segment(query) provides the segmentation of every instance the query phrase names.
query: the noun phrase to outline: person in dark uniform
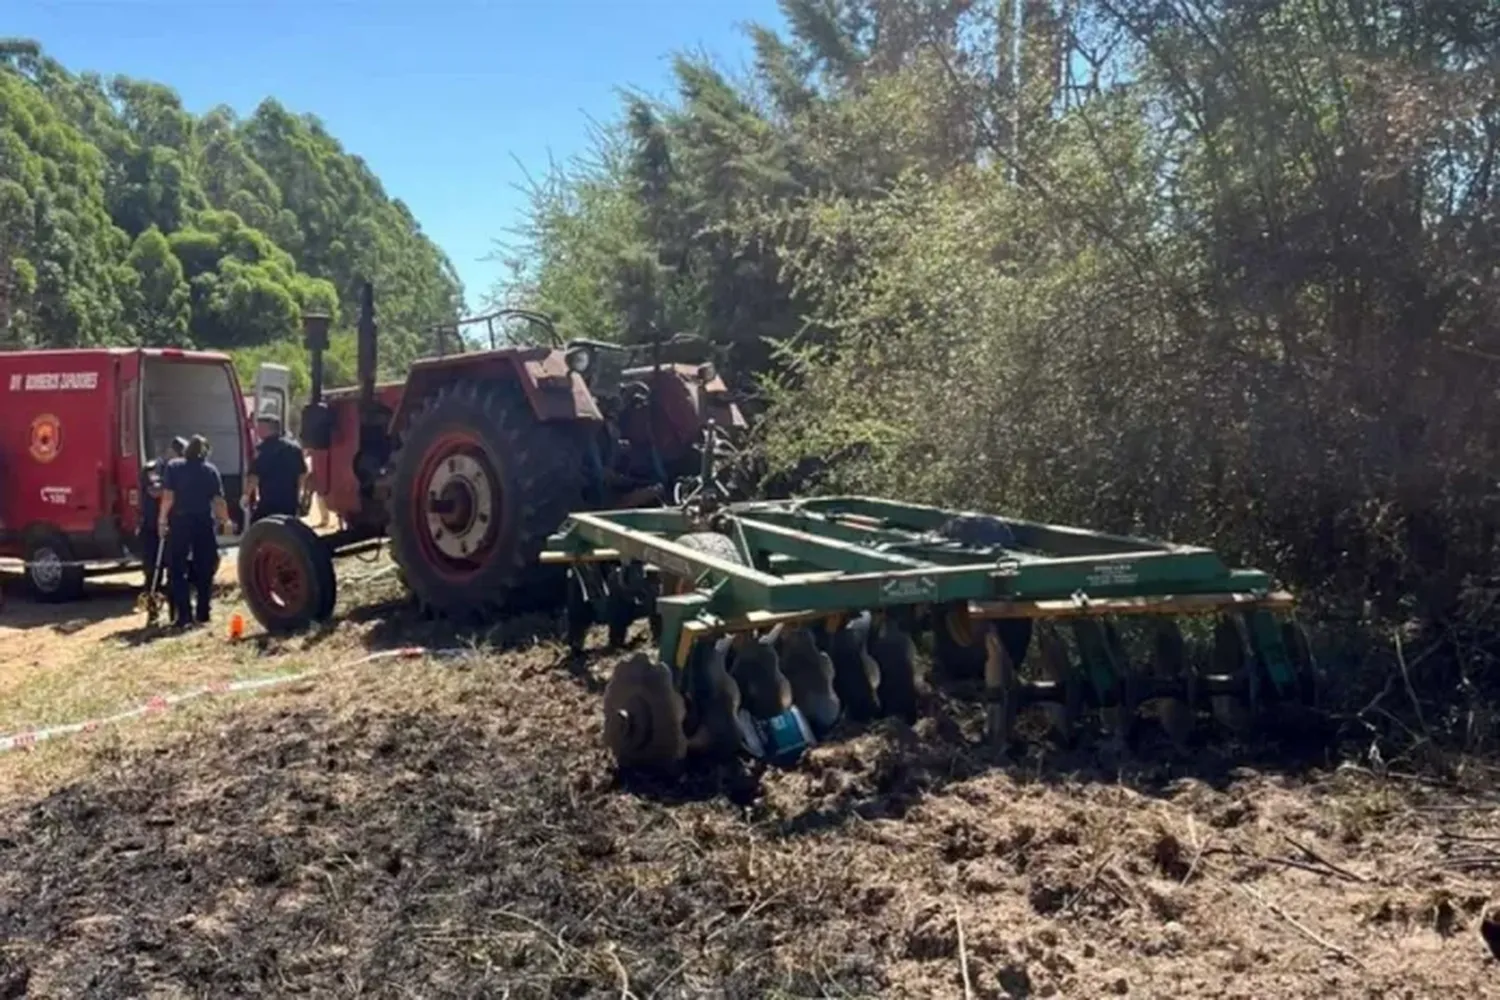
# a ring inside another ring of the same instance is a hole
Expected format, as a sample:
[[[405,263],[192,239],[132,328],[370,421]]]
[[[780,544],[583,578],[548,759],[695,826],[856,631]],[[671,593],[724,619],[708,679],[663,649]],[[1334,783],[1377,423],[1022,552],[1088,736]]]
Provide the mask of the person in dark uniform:
[[[279,421],[273,417],[263,415],[256,423],[261,440],[245,483],[245,494],[241,501],[252,522],[274,515],[300,516],[302,498],[307,471],[306,462],[301,448],[282,435]]]
[[[201,624],[209,621],[213,579],[218,567],[217,530],[228,531],[229,517],[219,471],[208,459],[208,444],[201,435],[194,435],[188,443],[183,457],[169,462],[165,472],[158,524],[159,531],[167,537],[171,555],[170,577],[175,626],[188,628],[195,620]],[[196,616],[190,616],[189,590],[196,596]]]
[[[155,589],[159,576],[167,567],[166,553],[161,544],[162,537],[158,528],[160,499],[162,492],[165,469],[170,460],[182,457],[187,445],[186,438],[174,437],[162,457],[153,459],[143,466],[140,477],[140,533],[145,581],[144,586],[148,594]]]

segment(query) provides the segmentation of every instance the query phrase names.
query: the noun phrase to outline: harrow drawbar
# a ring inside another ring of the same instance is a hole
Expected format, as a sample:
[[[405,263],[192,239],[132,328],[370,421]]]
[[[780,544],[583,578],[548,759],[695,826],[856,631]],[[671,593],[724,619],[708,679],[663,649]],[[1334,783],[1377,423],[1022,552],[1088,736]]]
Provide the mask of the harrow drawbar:
[[[1151,714],[1175,746],[1186,747],[1209,718],[1242,736],[1272,717],[1299,716],[1317,702],[1317,674],[1305,633],[1292,617],[1294,600],[1261,571],[1231,568],[1208,549],[871,498],[836,497],[732,504],[714,509],[658,508],[575,514],[551,540],[543,562],[570,566],[569,638],[579,650],[590,625],[607,622],[612,646],[623,643],[628,625],[644,616],[652,621],[656,654],[638,653],[615,668],[605,690],[605,739],[621,766],[670,766],[690,755],[731,756],[742,753],[779,761],[792,761],[846,718],[859,723],[888,715],[915,722],[929,682],[984,699],[987,740],[1004,747],[1032,732],[1021,719],[1039,715],[1058,740],[1071,743],[1088,717],[1113,739],[1128,743]]]

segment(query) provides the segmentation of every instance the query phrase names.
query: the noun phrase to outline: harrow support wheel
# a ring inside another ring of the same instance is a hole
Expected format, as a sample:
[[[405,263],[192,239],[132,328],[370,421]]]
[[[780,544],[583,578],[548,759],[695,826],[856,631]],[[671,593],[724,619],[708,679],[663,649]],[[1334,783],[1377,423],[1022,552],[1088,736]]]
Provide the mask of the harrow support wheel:
[[[482,621],[521,597],[529,585],[555,582],[536,561],[547,539],[582,501],[582,436],[576,424],[539,422],[518,389],[505,382],[458,381],[428,398],[406,428],[398,454],[393,457],[389,528],[392,553],[420,602],[431,611],[463,621]]]
[[[744,565],[745,561],[733,540],[726,535],[716,532],[694,532],[678,536],[674,541],[679,545],[718,559],[738,565]],[[658,591],[661,596],[675,596],[692,591],[695,581],[660,572],[658,579]],[[660,616],[653,611],[648,617],[653,642],[659,641],[661,629]]]
[[[251,525],[240,541],[237,568],[241,591],[252,614],[267,632],[274,634],[290,634],[331,617],[336,597],[336,581],[331,554],[320,538],[297,518],[278,515],[258,521]]]
[[[604,739],[609,750],[623,769],[657,769],[670,767],[683,759],[688,748],[684,732],[685,704],[677,690],[670,669],[643,653],[638,653],[614,668],[604,691]]]

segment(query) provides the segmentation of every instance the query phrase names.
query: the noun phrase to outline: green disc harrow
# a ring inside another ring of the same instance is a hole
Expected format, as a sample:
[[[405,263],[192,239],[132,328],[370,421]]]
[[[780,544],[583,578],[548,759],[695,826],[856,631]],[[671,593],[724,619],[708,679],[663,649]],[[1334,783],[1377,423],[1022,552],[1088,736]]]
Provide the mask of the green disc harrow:
[[[571,567],[570,635],[578,649],[592,623],[608,623],[612,644],[623,643],[629,623],[645,616],[652,623],[656,654],[638,653],[615,667],[605,691],[605,738],[621,766],[670,766],[690,755],[752,755],[788,761],[847,719],[862,722],[888,715],[915,722],[931,683],[983,697],[987,739],[1002,746],[1037,735],[1072,742],[1087,717],[1112,739],[1129,742],[1152,715],[1173,743],[1185,747],[1208,718],[1242,735],[1288,707],[1302,713],[1316,702],[1316,672],[1305,633],[1291,617],[1293,600],[1260,571],[1230,568],[1208,549],[871,498],[828,498],[575,514],[553,538],[542,561]]]

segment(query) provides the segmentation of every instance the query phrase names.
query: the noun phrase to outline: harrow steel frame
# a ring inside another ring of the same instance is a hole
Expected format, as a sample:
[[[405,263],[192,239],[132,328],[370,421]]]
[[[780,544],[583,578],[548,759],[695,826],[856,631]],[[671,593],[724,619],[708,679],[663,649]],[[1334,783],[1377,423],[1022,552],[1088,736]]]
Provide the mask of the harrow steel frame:
[[[603,564],[631,565],[676,581],[678,593],[653,596],[649,610],[659,617],[658,653],[680,689],[699,641],[783,624],[826,623],[825,636],[861,611],[895,619],[909,632],[948,628],[971,632],[975,622],[1024,630],[1019,661],[1037,620],[1065,621],[1072,627],[1081,668],[1074,671],[1096,705],[1130,709],[1157,693],[1134,682],[1105,620],[1117,617],[1219,615],[1232,622],[1242,656],[1233,671],[1196,679],[1191,697],[1225,695],[1241,698],[1255,712],[1262,703],[1306,700],[1311,664],[1305,648],[1280,623],[1295,601],[1261,571],[1231,568],[1210,549],[862,496],[841,496],[815,499],[736,503],[705,512],[688,507],[576,513],[550,541],[543,562],[573,567],[585,602],[598,609],[607,598],[583,581]],[[1007,719],[1032,702],[1077,702],[1082,695],[1045,682],[1019,681],[1014,663],[992,645],[975,651],[984,660],[986,699]],[[742,563],[734,563],[676,540],[708,530],[730,538]]]

